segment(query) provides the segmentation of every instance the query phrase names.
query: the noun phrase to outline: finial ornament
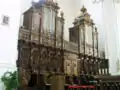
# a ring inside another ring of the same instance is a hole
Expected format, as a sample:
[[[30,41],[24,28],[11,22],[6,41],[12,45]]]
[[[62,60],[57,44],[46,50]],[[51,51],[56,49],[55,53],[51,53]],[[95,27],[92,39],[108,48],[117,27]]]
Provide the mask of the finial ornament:
[[[90,20],[92,25],[96,25],[95,24],[93,20],[92,18],[91,20]]]
[[[97,31],[97,27],[95,27],[95,33],[99,33]]]
[[[84,4],[82,8],[81,7],[81,12],[84,13],[88,10],[84,7]]]
[[[95,30],[97,30],[97,27],[95,27]]]

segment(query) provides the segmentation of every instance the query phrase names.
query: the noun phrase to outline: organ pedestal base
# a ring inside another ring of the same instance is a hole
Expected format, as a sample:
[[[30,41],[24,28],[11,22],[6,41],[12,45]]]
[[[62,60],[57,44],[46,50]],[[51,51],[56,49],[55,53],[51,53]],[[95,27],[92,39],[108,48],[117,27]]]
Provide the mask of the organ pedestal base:
[[[65,80],[65,78],[63,74],[55,73],[57,74],[52,75],[51,84],[51,90],[64,90]]]

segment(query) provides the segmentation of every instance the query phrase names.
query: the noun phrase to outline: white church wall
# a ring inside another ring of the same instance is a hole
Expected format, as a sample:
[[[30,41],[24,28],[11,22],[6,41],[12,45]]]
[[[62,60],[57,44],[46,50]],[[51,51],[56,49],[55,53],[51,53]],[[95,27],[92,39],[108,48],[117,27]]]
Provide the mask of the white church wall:
[[[1,80],[1,76],[7,71],[11,70],[15,70],[16,66],[14,65],[16,65],[17,55],[17,50],[18,34],[19,27],[20,17],[20,4],[19,0],[2,0],[0,4],[0,78]],[[2,82],[1,81],[0,79],[0,90],[4,90],[4,86]],[[4,24],[3,22],[3,17],[6,17],[4,18],[5,20]],[[9,68],[12,67],[12,69]],[[8,20],[8,25],[7,23]]]
[[[117,38],[119,42],[118,45],[118,60],[119,64],[117,63],[117,67],[119,65],[119,68],[120,66],[120,54],[119,56],[120,52],[120,9],[119,11],[120,7],[120,2],[115,4],[116,11],[117,23],[118,36],[118,38]],[[117,70],[117,74],[119,74],[120,75],[120,67],[119,69]]]
[[[118,39],[118,34],[117,23],[116,12],[115,7],[113,3],[113,0],[108,0],[110,1],[104,0],[103,5],[104,9],[103,10],[103,17],[104,23],[103,21],[103,26],[105,30],[106,35],[105,40],[105,46],[106,56],[109,60],[109,64],[110,68],[109,69],[111,74],[113,74],[117,72],[117,67],[116,63],[118,59],[118,41],[117,37]]]

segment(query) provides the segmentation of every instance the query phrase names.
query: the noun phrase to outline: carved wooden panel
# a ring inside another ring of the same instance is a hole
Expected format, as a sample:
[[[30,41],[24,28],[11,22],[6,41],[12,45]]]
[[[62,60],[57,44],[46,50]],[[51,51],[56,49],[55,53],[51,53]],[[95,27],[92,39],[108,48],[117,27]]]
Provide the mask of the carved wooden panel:
[[[69,75],[73,74],[71,75],[75,74],[73,75],[78,75],[78,71],[77,60],[65,60],[64,65],[65,73]]]
[[[39,64],[39,58],[40,54],[38,49],[37,48],[33,48],[31,51],[31,63],[32,69],[38,70]]]
[[[56,72],[61,72],[62,61],[61,52],[59,50],[56,54],[54,61],[54,68],[58,71]]]
[[[19,77],[20,83],[23,87],[24,86],[28,85],[28,83],[30,79],[30,74],[29,70],[27,70],[22,68],[18,68]]]
[[[51,61],[54,59],[53,55],[54,57],[54,52],[50,47],[47,52],[47,61],[46,68],[51,71],[52,69],[52,64],[50,63],[54,63]]]
[[[84,67],[86,72],[89,72],[89,65],[88,58],[87,58],[83,61],[86,61],[84,63]]]
[[[91,59],[89,62],[89,68],[90,72],[93,72],[93,61]]]
[[[24,43],[19,44],[21,45],[18,50],[19,54],[18,55],[18,66],[21,67],[25,68],[29,68],[29,64],[30,56],[30,49],[27,43],[24,42]]]
[[[38,71],[39,70],[41,72],[45,71],[49,72],[47,71],[57,72],[61,72],[62,69],[61,68],[63,63],[62,60],[62,54],[60,50],[56,51],[55,50],[55,49],[49,47],[43,46],[42,46],[38,48],[38,47],[34,45],[32,46],[31,55],[31,62],[30,63],[32,67],[32,70]]]
[[[69,75],[70,75],[71,71],[70,70],[70,64],[71,64],[70,60],[65,60],[64,65],[65,69],[65,73]]]
[[[48,55],[47,57],[48,53],[47,55],[47,48],[41,47],[40,56],[40,69],[41,71],[45,71],[46,67],[47,59]]]
[[[73,60],[73,65],[74,71],[74,75],[78,75],[78,71],[77,67],[78,68],[76,59],[74,62]]]

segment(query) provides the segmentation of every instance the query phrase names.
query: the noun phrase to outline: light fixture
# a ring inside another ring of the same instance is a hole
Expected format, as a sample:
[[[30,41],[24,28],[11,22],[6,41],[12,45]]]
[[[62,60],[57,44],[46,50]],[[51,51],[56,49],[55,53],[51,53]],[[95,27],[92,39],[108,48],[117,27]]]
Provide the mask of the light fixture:
[[[92,0],[93,4],[103,2],[103,0],[93,0],[93,2]]]
[[[37,2],[36,3],[40,1],[38,0],[33,0],[33,2]]]
[[[120,0],[115,0],[116,3],[120,3]]]
[[[104,0],[93,0],[93,2],[92,0],[93,4],[97,4],[101,2],[104,2]],[[120,0],[113,0],[113,2],[118,3],[120,3]]]

